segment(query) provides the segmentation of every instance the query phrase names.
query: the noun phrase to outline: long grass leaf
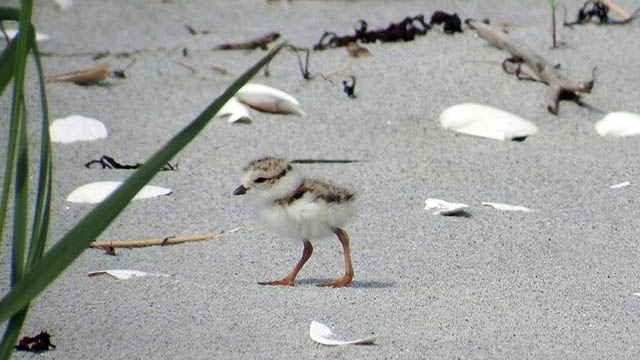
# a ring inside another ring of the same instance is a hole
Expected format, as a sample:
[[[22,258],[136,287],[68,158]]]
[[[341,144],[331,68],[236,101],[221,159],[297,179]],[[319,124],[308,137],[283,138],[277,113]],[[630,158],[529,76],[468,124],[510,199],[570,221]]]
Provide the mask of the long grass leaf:
[[[35,264],[25,275],[0,301],[0,322],[4,321],[10,316],[19,310],[34,298],[42,291],[87,248],[90,243],[105,229],[144,185],[150,181],[155,174],[196,136],[227,101],[282,49],[282,44],[273,49],[264,57],[242,75],[228,88],[193,121],[151,157],[144,165],[131,175],[121,187],[91,211]]]
[[[5,87],[13,76],[15,64],[14,66],[17,39],[13,39],[3,51],[0,55],[0,95],[4,91]],[[0,7],[0,21],[19,21],[19,9],[8,7]]]
[[[7,21],[19,21],[20,12],[19,9],[11,7],[0,7],[0,20]]]
[[[46,93],[44,74],[37,44],[35,40],[35,32],[32,32],[31,43],[33,50],[34,61],[37,69],[39,85],[42,122],[41,123],[41,135],[39,177],[38,186],[30,246],[26,264],[26,270],[30,269],[36,261],[41,258],[47,238],[49,223],[49,216],[51,200],[51,186],[52,164],[51,143],[49,133],[49,126],[48,103]]]
[[[15,202],[12,253],[12,266],[11,281],[12,285],[21,279],[25,271],[25,256],[27,225],[28,199],[28,175],[29,167],[27,150],[28,146],[24,104],[21,104],[20,115],[18,150],[18,157],[16,166]],[[28,304],[18,312],[12,316],[0,344],[0,359],[8,359],[18,338],[28,311]]]
[[[18,133],[19,111],[24,95],[23,91],[24,87],[24,79],[26,63],[26,57],[30,49],[30,36],[29,32],[34,30],[30,23],[32,12],[32,0],[22,0],[20,14],[19,32],[17,36],[16,52],[14,64],[14,89],[13,94],[11,120],[7,158],[5,165],[4,180],[2,195],[0,199],[0,243],[3,238],[3,232],[6,210],[13,171],[13,163],[15,158],[16,148],[16,141]]]
[[[26,244],[28,201],[28,181],[29,170],[26,113],[24,101],[24,90],[26,58],[30,49],[30,38],[35,36],[35,32],[31,26],[32,0],[23,0],[21,4],[19,30],[15,56],[13,63],[14,67],[14,86],[11,119],[11,133],[9,137],[17,135],[18,139],[16,170],[14,216],[12,253],[12,268],[11,279],[12,287],[21,280],[25,272],[24,261]],[[11,317],[0,345],[0,359],[8,359],[11,355],[12,351],[24,322],[28,311],[28,301]],[[3,188],[3,194],[0,218],[0,242],[2,238],[1,229],[3,228],[7,197],[5,192],[11,185],[10,177],[4,179],[10,186]],[[11,169],[13,165],[13,157],[17,151],[10,146],[8,151],[11,156],[11,161],[7,161],[7,168]]]
[[[9,42],[8,46],[4,49],[0,55],[0,95],[3,93],[6,87],[14,75],[15,67],[15,58],[17,50],[17,44],[18,40],[19,39],[15,38]]]

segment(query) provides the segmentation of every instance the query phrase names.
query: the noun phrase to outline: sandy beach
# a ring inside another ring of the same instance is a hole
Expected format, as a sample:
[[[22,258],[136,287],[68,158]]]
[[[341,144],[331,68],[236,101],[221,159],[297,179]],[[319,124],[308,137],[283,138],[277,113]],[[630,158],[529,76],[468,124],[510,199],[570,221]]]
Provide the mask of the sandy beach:
[[[88,169],[83,164],[106,154],[124,163],[142,162],[193,119],[239,75],[267,53],[263,50],[212,50],[221,43],[246,40],[276,31],[293,46],[312,47],[326,30],[351,35],[357,20],[364,19],[373,30],[421,13],[428,19],[435,10],[455,12],[462,18],[489,19],[553,63],[570,79],[588,80],[597,66],[594,90],[582,98],[588,108],[563,100],[557,116],[548,112],[544,104],[548,88],[542,83],[518,80],[502,71],[501,62],[510,55],[488,44],[467,27],[452,36],[435,28],[412,41],[363,44],[372,56],[355,59],[343,47],[310,52],[310,81],[301,76],[296,53],[285,48],[253,82],[280,88],[300,101],[306,117],[253,112],[252,124],[231,124],[217,118],[172,161],[179,170],[160,172],[150,184],[171,188],[172,195],[134,201],[97,240],[161,238],[240,229],[205,242],[117,250],[117,257],[89,248],[32,304],[23,333],[31,336],[46,328],[57,348],[39,355],[15,353],[16,359],[363,359],[536,358],[540,359],[635,358],[640,348],[640,252],[639,137],[604,138],[593,128],[610,111],[640,112],[639,91],[640,21],[620,26],[583,25],[557,29],[561,48],[551,49],[549,1],[363,1],[168,0],[112,1],[77,1],[64,12],[51,1],[37,1],[34,20],[37,30],[51,37],[40,45],[47,74],[57,74],[105,63],[125,72],[126,79],[111,78],[100,85],[47,84],[51,119],[78,114],[98,119],[106,125],[110,136],[98,141],[54,145],[54,187],[50,242],[54,243],[93,207],[64,201],[69,193],[86,182],[125,179],[132,171]],[[257,226],[246,203],[232,194],[248,161],[267,155],[293,159],[359,159],[351,164],[297,164],[303,174],[347,187],[357,192],[358,214],[347,226],[356,276],[351,287],[335,289],[316,286],[342,274],[342,250],[337,239],[318,241],[312,258],[298,276],[295,287],[264,287],[256,283],[285,276],[300,255],[303,246]],[[511,112],[536,124],[540,132],[521,142],[491,140],[444,131],[437,118],[446,107],[469,102],[484,104]],[[375,345],[327,347],[310,340],[308,327],[313,319],[331,326],[342,339],[377,336]],[[469,204],[467,217],[442,217],[423,209],[428,197]],[[102,269],[128,269],[171,275],[123,280],[86,274]],[[10,240],[0,243],[0,282],[7,291],[10,265]],[[481,205],[484,201],[526,206],[533,212],[505,212]],[[0,124],[0,163],[4,163],[8,121]],[[345,95],[341,81],[356,77],[355,99]],[[10,90],[0,98],[0,116],[8,120]],[[583,1],[562,1],[572,21]],[[620,0],[616,3],[631,12],[639,6],[635,1]],[[36,95],[35,71],[31,65],[29,89]],[[631,185],[613,190],[609,186],[626,181]],[[37,137],[37,119],[30,130]]]

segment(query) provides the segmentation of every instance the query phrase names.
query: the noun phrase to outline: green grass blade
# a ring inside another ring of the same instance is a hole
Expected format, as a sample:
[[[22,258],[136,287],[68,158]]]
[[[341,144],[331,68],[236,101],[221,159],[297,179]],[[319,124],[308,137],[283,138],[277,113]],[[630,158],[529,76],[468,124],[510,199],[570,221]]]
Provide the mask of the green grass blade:
[[[18,341],[19,333],[24,323],[28,311],[28,307],[25,307],[17,313],[13,315],[9,321],[7,329],[0,344],[0,360],[6,360],[10,357],[14,350],[15,345]]]
[[[2,233],[4,225],[6,210],[13,171],[13,167],[16,150],[16,141],[18,133],[19,109],[23,102],[24,77],[26,62],[26,57],[30,49],[31,42],[29,40],[31,36],[28,32],[33,31],[30,21],[32,13],[32,1],[28,0],[23,0],[20,15],[19,33],[16,37],[17,41],[14,65],[14,85],[10,131],[6,162],[5,166],[3,191],[0,200],[0,243],[3,238]]]
[[[13,77],[15,69],[15,55],[17,47],[17,43],[18,39],[14,38],[3,51],[0,55],[0,95],[1,95],[9,82]],[[0,21],[5,20],[12,20],[17,21],[19,18],[19,10],[14,8],[0,7]]]
[[[0,7],[0,21],[8,20],[9,21],[19,21],[20,12],[19,9],[18,9],[11,7]]]
[[[242,75],[228,88],[193,121],[151,157],[143,166],[133,173],[121,187],[91,211],[35,264],[25,275],[0,301],[0,322],[4,321],[25,306],[51,283],[68,266],[85,250],[88,246],[113,220],[125,207],[135,195],[155,174],[196,136],[227,101],[282,49],[282,44],[273,49],[264,57]]]
[[[12,264],[11,283],[13,285],[21,279],[25,271],[25,264],[24,260],[25,256],[27,225],[28,199],[28,146],[24,104],[22,104],[20,111],[19,139],[18,144],[18,156],[16,168],[15,202],[13,236],[12,253]],[[18,313],[14,314],[11,318],[0,345],[0,359],[8,359],[13,350],[28,312],[28,305],[25,305]]]
[[[42,257],[48,232],[49,222],[49,215],[51,200],[51,185],[52,167],[51,144],[49,132],[49,126],[48,103],[46,93],[44,74],[38,48],[35,39],[35,30],[31,39],[33,50],[34,59],[38,75],[40,95],[41,112],[42,116],[39,175],[39,179],[32,232],[29,251],[26,264],[26,270],[30,269],[34,263]]]
[[[15,67],[15,60],[17,49],[17,45],[18,39],[15,37],[3,51],[0,55],[0,95],[3,93],[6,87],[14,75]]]

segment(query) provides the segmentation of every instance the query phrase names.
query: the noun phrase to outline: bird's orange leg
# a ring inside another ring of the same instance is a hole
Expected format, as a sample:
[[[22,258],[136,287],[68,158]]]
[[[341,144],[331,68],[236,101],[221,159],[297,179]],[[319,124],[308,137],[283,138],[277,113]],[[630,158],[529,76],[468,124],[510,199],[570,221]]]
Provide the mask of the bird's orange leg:
[[[263,285],[272,285],[293,286],[295,278],[304,265],[311,256],[313,251],[312,244],[308,240],[304,240],[304,246],[302,256],[301,258],[292,271],[284,278],[280,280],[271,281],[263,282],[258,282],[258,284]]]
[[[341,278],[334,281],[323,284],[323,286],[340,287],[347,286],[351,284],[354,274],[350,254],[350,242],[348,234],[342,229],[336,228],[334,231],[342,245],[343,249],[345,266],[345,275]]]

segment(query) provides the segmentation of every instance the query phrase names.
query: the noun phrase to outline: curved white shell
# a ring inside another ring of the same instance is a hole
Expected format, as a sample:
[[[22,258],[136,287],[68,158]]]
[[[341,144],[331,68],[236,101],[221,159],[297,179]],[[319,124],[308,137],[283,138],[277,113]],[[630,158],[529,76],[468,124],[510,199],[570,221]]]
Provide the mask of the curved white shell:
[[[613,112],[608,114],[601,120],[594,125],[596,131],[602,136],[622,137],[636,135],[640,134],[640,115],[629,112]]]
[[[490,202],[482,202],[483,205],[492,207],[497,210],[508,211],[532,212],[533,210],[529,208],[523,206],[511,205],[502,203]]]
[[[435,210],[434,215],[455,215],[464,212],[468,205],[460,203],[451,203],[440,199],[430,198],[425,200],[425,210]]]
[[[335,335],[329,327],[321,323],[314,321],[312,321],[310,325],[309,334],[312,340],[324,345],[334,346],[338,345],[361,344],[372,344],[376,337],[372,337],[354,340],[347,341],[335,339]]]
[[[290,95],[280,90],[263,85],[251,83],[243,86],[235,95],[240,101],[258,110],[273,113],[292,114],[305,115],[305,113],[301,110],[299,102]]]
[[[445,129],[469,135],[499,140],[506,140],[521,139],[538,132],[536,125],[512,113],[489,106],[471,103],[465,103],[452,106],[446,109],[440,114],[439,119],[441,124]]]
[[[241,122],[244,123],[251,123],[253,119],[252,118],[250,113],[248,107],[241,103],[236,97],[232,97],[219,111],[216,115],[216,117],[224,117],[228,116],[228,122],[231,123]]]
[[[71,115],[71,116],[54,120],[49,129],[52,142],[69,143],[77,141],[90,141],[108,137],[107,130],[103,123],[98,120],[78,115]]]
[[[124,182],[120,181],[101,181],[82,185],[69,194],[66,200],[70,202],[81,203],[98,203],[104,200],[120,186]],[[134,200],[172,194],[172,190],[170,189],[156,186],[146,185],[135,195]]]

